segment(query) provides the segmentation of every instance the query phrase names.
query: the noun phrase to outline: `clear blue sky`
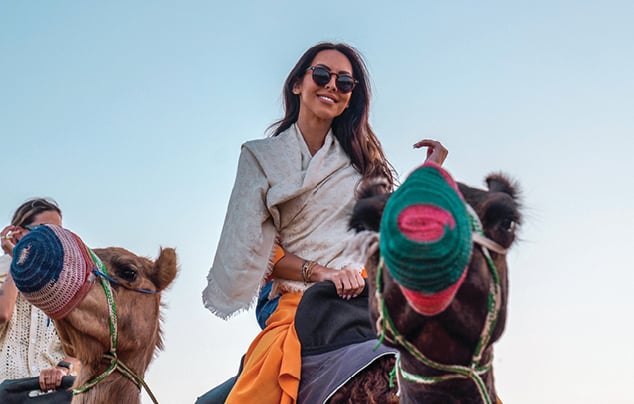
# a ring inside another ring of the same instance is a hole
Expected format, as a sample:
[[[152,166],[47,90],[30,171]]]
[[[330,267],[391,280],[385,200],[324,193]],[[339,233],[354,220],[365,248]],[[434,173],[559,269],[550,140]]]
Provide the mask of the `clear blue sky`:
[[[161,403],[193,403],[196,397],[235,373],[242,354],[258,329],[252,311],[224,323],[204,309],[200,297],[216,246],[233,180],[241,142],[263,136],[266,127],[281,116],[281,87],[288,72],[305,49],[321,40],[349,42],[360,50],[368,63],[374,91],[371,121],[395,167],[403,176],[422,161],[424,152],[412,150],[412,143],[428,136],[439,139],[451,150],[446,165],[457,179],[478,186],[490,171],[504,171],[519,181],[523,189],[526,215],[520,241],[509,256],[511,292],[507,330],[496,347],[495,372],[500,396],[506,403],[633,403],[630,385],[634,378],[633,273],[634,194],[632,190],[634,131],[634,4],[628,1],[470,1],[336,2],[257,1],[49,2],[0,1],[0,169],[2,181],[0,220],[8,223],[15,208],[30,196],[53,196],[63,208],[65,224],[93,247],[120,245],[142,255],[155,256],[160,246],[177,247],[182,272],[165,296],[165,349],[151,365],[146,378]]]

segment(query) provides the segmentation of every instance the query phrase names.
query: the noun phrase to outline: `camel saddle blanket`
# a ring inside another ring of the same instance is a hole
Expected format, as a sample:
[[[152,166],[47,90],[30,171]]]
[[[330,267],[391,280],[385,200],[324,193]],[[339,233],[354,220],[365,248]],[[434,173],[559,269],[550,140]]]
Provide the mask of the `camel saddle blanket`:
[[[324,403],[344,384],[379,358],[388,355],[397,356],[397,350],[379,344],[370,321],[368,299],[368,285],[358,297],[347,300],[341,299],[337,294],[334,284],[330,282],[319,282],[306,290],[299,304],[295,320],[295,326],[302,348],[302,375],[300,383],[298,402],[313,403]]]

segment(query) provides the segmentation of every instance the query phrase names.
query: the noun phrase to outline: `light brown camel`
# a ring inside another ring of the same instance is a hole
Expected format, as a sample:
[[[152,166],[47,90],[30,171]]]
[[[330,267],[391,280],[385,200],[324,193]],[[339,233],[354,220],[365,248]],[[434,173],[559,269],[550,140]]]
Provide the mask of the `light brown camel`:
[[[158,350],[162,349],[161,322],[161,292],[172,283],[177,273],[177,258],[174,248],[162,248],[156,261],[138,256],[127,250],[117,247],[89,250],[75,234],[55,226],[48,225],[36,227],[15,246],[17,254],[11,269],[18,288],[31,303],[41,308],[53,319],[66,353],[78,359],[82,365],[74,385],[73,404],[140,403],[141,388],[145,387],[151,398],[157,401],[143,380],[144,373]],[[47,281],[40,284],[34,283],[32,275],[36,272]],[[77,287],[69,294],[69,286],[73,279],[79,279]],[[57,304],[66,295],[70,296],[61,304]]]
[[[366,266],[369,276],[370,295],[376,295],[376,299],[370,298],[370,309],[372,322],[386,345],[396,347],[401,354],[397,366],[400,403],[489,403],[497,401],[492,365],[494,344],[503,333],[507,313],[508,275],[506,252],[515,240],[517,227],[521,220],[518,186],[502,174],[491,174],[486,179],[488,191],[458,184],[460,191],[481,222],[481,229],[474,220],[473,248],[464,281],[446,309],[435,315],[424,315],[416,310],[384,263],[379,250],[368,259]],[[351,224],[355,229],[377,231],[386,224],[380,220],[390,195],[380,186],[367,186],[355,209]],[[424,184],[417,184],[419,193],[427,192]],[[356,386],[347,386],[350,390],[346,395],[356,390]],[[429,218],[418,218],[421,224]]]
[[[119,360],[142,378],[156,351],[163,348],[161,329],[161,293],[174,279],[177,272],[177,263],[175,250],[170,248],[161,249],[159,256],[155,261],[136,255],[122,248],[111,247],[93,250],[106,266],[108,274],[118,283],[111,282],[113,299],[117,314],[117,324],[118,342],[116,351]],[[109,324],[109,308],[105,293],[100,283],[96,282],[81,303],[65,318],[54,321],[66,352],[80,360],[83,366],[73,387],[77,388],[84,385],[94,378],[104,373],[111,366],[111,359],[103,357],[111,348],[111,336]],[[74,395],[72,404],[117,403],[133,403],[140,402],[140,387],[120,372],[116,371],[85,392]],[[142,290],[153,291],[157,293],[143,293]]]

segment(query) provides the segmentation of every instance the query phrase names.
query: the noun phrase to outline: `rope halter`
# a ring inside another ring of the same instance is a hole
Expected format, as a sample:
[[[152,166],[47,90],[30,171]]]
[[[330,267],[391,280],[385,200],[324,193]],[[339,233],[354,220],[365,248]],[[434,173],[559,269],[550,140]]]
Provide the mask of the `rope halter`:
[[[382,274],[385,264],[382,256],[377,267],[375,299],[377,299],[379,315],[376,324],[377,331],[379,335],[379,344],[385,339],[395,345],[399,345],[406,349],[410,354],[427,367],[446,373],[440,376],[422,376],[409,373],[403,369],[399,355],[396,362],[395,368],[399,376],[408,381],[420,384],[433,384],[454,379],[469,379],[474,382],[484,403],[490,404],[494,402],[489,395],[482,377],[492,368],[492,360],[482,363],[482,355],[492,336],[496,325],[501,305],[501,287],[497,269],[490,255],[489,250],[505,256],[508,250],[492,240],[485,237],[480,222],[472,208],[467,205],[471,221],[473,242],[478,244],[486,260],[492,280],[489,286],[487,309],[487,316],[472,358],[468,366],[443,364],[430,359],[421,352],[398,331],[390,315],[382,293],[383,286],[382,279]],[[392,337],[388,337],[388,332]]]

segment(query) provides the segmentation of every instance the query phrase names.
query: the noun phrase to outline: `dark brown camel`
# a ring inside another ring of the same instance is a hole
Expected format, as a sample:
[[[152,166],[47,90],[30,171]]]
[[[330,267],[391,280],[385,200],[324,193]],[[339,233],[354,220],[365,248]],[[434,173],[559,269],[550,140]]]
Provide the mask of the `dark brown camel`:
[[[170,248],[162,249],[156,261],[138,256],[122,248],[111,247],[93,250],[107,268],[113,301],[116,310],[118,339],[116,353],[118,360],[141,379],[157,350],[162,349],[161,322],[161,293],[175,278],[177,271],[176,251]],[[113,360],[103,355],[112,351],[112,338],[109,325],[111,316],[104,286],[97,280],[83,300],[65,318],[54,321],[66,352],[80,360],[82,367],[74,385],[75,389],[79,388],[100,377],[112,367]],[[72,403],[139,403],[142,382],[132,380],[117,369],[90,388],[74,396]]]
[[[519,195],[516,184],[501,174],[491,174],[486,179],[488,191],[458,184],[461,193],[480,219],[482,226],[482,236],[475,236],[473,250],[465,279],[447,309],[434,316],[423,316],[411,307],[398,285],[383,265],[378,279],[380,258],[378,250],[366,262],[371,296],[377,291],[377,280],[381,283],[377,299],[370,298],[371,318],[386,345],[396,347],[401,354],[397,369],[401,403],[472,403],[495,402],[497,398],[491,364],[493,357],[493,344],[500,338],[505,326],[508,290],[508,271],[505,252],[515,240],[517,226],[521,221]],[[389,195],[380,184],[372,184],[363,188],[350,225],[357,230],[378,231],[383,211]],[[342,402],[361,391],[364,395],[363,376],[341,388],[337,395]],[[498,311],[494,313],[488,311],[491,285],[498,285]],[[486,323],[491,324],[491,330],[481,349],[477,348]],[[474,360],[476,351],[479,357]]]

